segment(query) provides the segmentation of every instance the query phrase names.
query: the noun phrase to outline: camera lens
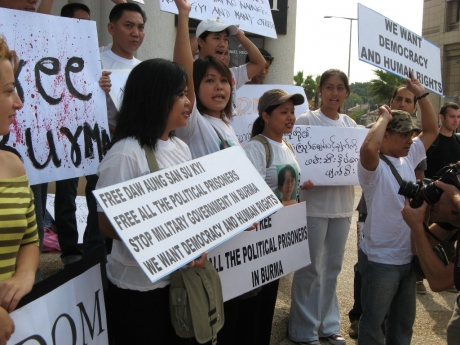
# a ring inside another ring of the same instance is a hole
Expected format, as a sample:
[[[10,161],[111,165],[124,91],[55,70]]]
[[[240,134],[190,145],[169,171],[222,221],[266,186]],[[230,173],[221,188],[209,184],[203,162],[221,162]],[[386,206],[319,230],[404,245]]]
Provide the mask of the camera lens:
[[[423,188],[424,190],[424,198],[426,202],[430,205],[433,205],[439,201],[443,192],[442,188],[437,187],[433,182],[429,184],[428,184]]]
[[[408,198],[414,198],[417,194],[419,189],[419,185],[413,182],[404,180],[401,183],[400,188],[398,192],[399,195],[402,195]]]

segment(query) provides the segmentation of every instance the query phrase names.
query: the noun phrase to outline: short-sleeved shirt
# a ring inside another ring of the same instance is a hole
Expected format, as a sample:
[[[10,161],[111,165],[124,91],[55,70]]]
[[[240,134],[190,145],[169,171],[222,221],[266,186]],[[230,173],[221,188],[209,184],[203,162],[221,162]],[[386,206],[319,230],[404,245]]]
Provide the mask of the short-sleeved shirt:
[[[412,259],[410,236],[410,229],[402,217],[401,210],[404,206],[405,197],[398,194],[399,185],[389,166],[381,159],[375,171],[366,170],[359,161],[358,166],[358,177],[365,197],[368,214],[363,229],[360,247],[367,255],[369,260],[374,262],[393,265],[401,265],[410,263]],[[423,142],[419,138],[415,138],[407,156],[398,158],[386,156],[396,169],[403,180],[415,182],[415,176],[414,167],[425,158],[425,150]]]
[[[105,187],[119,183],[145,175],[149,174],[150,172],[145,152],[136,139],[132,138],[128,138],[116,142],[99,165],[97,173],[99,177],[96,190]],[[170,284],[170,276],[165,277],[153,284],[148,280],[146,276],[122,241],[114,240],[111,254],[107,256],[107,277],[112,283],[121,288],[142,291],[146,291],[164,287]],[[160,169],[166,168],[191,160],[191,154],[186,144],[179,139],[173,137],[166,141],[158,140],[157,147],[154,153]],[[98,204],[98,212],[103,212],[102,208]]]

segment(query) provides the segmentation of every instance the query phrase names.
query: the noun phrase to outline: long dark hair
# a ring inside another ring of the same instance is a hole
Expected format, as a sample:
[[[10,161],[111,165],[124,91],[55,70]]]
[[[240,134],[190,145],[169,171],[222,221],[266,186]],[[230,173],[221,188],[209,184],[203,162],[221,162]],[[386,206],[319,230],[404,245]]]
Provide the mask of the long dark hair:
[[[332,76],[337,76],[341,78],[344,84],[345,88],[347,92],[347,98],[350,94],[350,90],[351,92],[347,75],[342,71],[338,69],[329,69],[322,74],[320,78],[320,82],[318,87],[318,91],[321,92],[322,86],[323,88],[325,82]],[[339,114],[340,112],[340,107],[339,105],[338,112]],[[321,102],[321,107],[322,105],[322,100]]]
[[[188,78],[186,72],[179,64],[163,59],[157,58],[143,61],[131,71],[126,83],[123,95],[123,99],[117,119],[117,123],[112,144],[125,138],[132,137],[136,138],[141,146],[147,145],[155,149],[157,141],[163,134],[166,129],[168,118],[175,102],[180,94],[185,90]]]
[[[214,68],[225,77],[228,81],[230,85],[231,91],[229,100],[226,106],[223,110],[224,116],[226,119],[231,120],[232,118],[232,106],[233,102],[232,97],[232,75],[230,70],[225,63],[213,56],[209,55],[203,58],[200,58],[194,61],[193,70],[193,79],[196,98],[196,104],[197,108],[200,113],[206,113],[206,109],[201,102],[198,96],[201,82],[206,75],[208,70],[210,67]]]
[[[270,115],[273,111],[274,110],[282,104],[277,104],[279,105],[274,105],[270,106],[261,112],[259,113],[259,117],[254,121],[251,133],[251,138],[258,135],[262,133],[264,129],[265,123],[262,117],[262,113],[265,112]]]

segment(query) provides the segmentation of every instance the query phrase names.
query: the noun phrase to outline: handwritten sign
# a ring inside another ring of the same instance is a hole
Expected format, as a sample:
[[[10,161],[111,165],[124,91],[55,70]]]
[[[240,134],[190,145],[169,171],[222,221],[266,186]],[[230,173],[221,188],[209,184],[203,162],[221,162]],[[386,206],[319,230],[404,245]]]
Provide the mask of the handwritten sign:
[[[284,137],[294,146],[297,159],[301,169],[301,184],[307,180],[311,180],[314,184],[319,186],[336,185],[358,185],[357,166],[359,159],[360,148],[368,132],[368,129],[355,128],[310,126],[295,126],[291,134]]]
[[[305,202],[283,208],[276,213],[262,220],[256,230],[244,232],[235,237],[208,253],[208,258],[214,265],[219,274],[222,284],[224,300],[228,300],[275,280],[310,264],[306,210]]]
[[[409,70],[413,70],[416,78],[423,84],[425,88],[439,95],[443,94],[440,52],[440,48],[422,37],[365,6],[358,4],[358,13],[359,59],[394,74],[404,78],[409,77]]]
[[[88,210],[85,196],[77,196],[75,202],[76,206],[76,210],[75,214],[78,234],[78,242],[79,244],[83,243],[83,237],[86,227],[87,222]],[[54,206],[55,204],[55,194],[47,194],[46,208],[49,213],[54,220],[55,218]]]
[[[211,249],[246,229],[257,221],[280,209],[282,205],[248,159],[240,146],[235,146],[222,151],[119,184],[97,190],[93,193],[116,231],[149,279],[154,282],[198,257],[204,252]]]
[[[242,30],[253,33],[272,38],[277,38],[275,27],[272,16],[270,5],[268,0],[259,0],[255,1],[251,0],[196,0],[191,2],[191,8],[190,17],[201,20],[218,18],[222,22],[234,25],[239,24]],[[178,12],[174,0],[159,0],[161,10],[167,12],[177,14]]]
[[[32,291],[22,299],[20,307],[10,314],[15,324],[15,331],[6,344],[38,344],[42,345],[61,344],[73,344],[104,345],[108,344],[108,336],[103,287],[105,279],[105,257],[98,252],[81,260],[65,270],[58,273],[35,285]]]
[[[109,94],[115,106],[119,111],[122,102],[123,94],[126,82],[131,70],[123,69],[116,70],[106,70],[111,72],[110,76],[112,85],[111,90]]]
[[[305,102],[301,105],[295,106],[295,112],[297,117],[309,109],[306,95],[304,90],[301,86],[286,85],[260,84],[262,85],[245,85],[236,91],[236,112],[237,116],[234,116],[231,123],[239,141],[243,145],[250,140],[251,136],[252,126],[258,115],[258,103],[259,99],[263,94],[265,92],[272,89],[282,89],[291,94],[296,93],[302,94],[305,98]]]
[[[71,178],[95,173],[99,162],[105,153],[105,148],[110,140],[107,128],[107,116],[104,91],[99,87],[98,81],[101,75],[96,26],[94,21],[80,20],[0,8],[0,31],[5,37],[10,48],[16,51],[20,60],[16,75],[17,81],[16,88],[24,107],[19,111],[9,134],[3,138],[2,142],[14,147],[21,153],[30,182],[34,184]]]

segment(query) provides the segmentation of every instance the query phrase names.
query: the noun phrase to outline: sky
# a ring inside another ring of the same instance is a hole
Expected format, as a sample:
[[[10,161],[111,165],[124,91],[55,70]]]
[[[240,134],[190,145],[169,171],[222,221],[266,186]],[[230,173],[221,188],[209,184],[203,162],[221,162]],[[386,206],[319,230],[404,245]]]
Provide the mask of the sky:
[[[323,16],[333,16],[357,18],[357,0],[297,0],[296,45],[294,71],[304,71],[304,75],[320,75],[329,68],[337,68],[347,73],[348,69],[349,42],[350,32],[350,21],[343,19],[327,19]],[[423,14],[423,0],[360,0],[359,2],[384,16],[414,32],[421,35]],[[358,60],[358,22],[353,20],[351,49],[350,82],[365,82],[375,78],[373,71],[376,67]]]

